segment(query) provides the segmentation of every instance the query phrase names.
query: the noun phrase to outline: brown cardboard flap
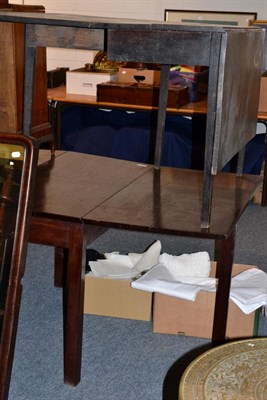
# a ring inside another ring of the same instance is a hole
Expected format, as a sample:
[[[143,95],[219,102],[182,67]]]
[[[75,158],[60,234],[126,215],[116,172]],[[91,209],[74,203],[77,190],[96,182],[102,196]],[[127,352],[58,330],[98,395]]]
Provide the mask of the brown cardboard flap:
[[[214,308],[215,304],[215,293],[201,291],[197,296],[197,300],[193,302],[157,293],[154,294],[153,319],[153,332],[157,333],[161,333],[181,335],[206,338],[211,338],[212,334]],[[231,300],[229,306],[226,336],[230,338],[234,338],[249,337],[253,336],[255,312],[247,315],[242,312]],[[233,266],[233,276],[241,272],[254,267],[254,266],[235,264]],[[212,271],[211,276],[215,276],[216,268],[216,263],[212,263]]]
[[[135,289],[131,287],[131,280],[123,280],[95,277],[91,275],[87,275],[85,278],[85,288],[84,311],[85,314],[90,314],[114,317],[131,319],[148,321],[151,320],[152,293]]]

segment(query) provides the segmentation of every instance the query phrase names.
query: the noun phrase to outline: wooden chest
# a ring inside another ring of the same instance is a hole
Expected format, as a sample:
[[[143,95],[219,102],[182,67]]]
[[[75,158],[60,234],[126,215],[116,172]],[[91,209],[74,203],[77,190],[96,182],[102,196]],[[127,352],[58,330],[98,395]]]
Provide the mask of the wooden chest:
[[[137,83],[108,82],[107,82],[105,83],[97,84],[97,101],[104,102],[145,106],[158,106],[159,96],[159,86],[147,84]],[[189,101],[188,87],[170,85],[169,89],[167,107],[170,108],[179,108],[188,103]]]

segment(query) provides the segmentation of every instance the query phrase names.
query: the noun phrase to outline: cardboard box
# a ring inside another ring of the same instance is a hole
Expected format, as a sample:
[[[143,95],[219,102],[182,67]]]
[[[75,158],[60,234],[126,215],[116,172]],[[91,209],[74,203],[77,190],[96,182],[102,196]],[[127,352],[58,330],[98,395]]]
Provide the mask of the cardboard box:
[[[117,80],[117,72],[89,72],[84,69],[86,68],[80,68],[66,72],[66,92],[71,94],[92,95],[96,96],[97,92],[97,84],[105,82],[108,82]]]
[[[95,277],[88,273],[85,277],[85,287],[84,310],[84,314],[90,314],[113,317],[147,321],[151,321],[152,303],[152,293],[147,292],[135,289],[130,286],[131,280],[123,280]]]
[[[154,294],[153,319],[153,333],[159,333],[172,334],[181,335],[211,339],[212,335],[213,320],[215,301],[215,293],[201,291],[198,293],[196,301],[193,302],[157,293]],[[250,337],[256,334],[258,313],[244,314],[230,299],[229,306],[226,336],[229,338],[235,338]],[[253,266],[233,264],[233,276],[252,267]],[[216,267],[216,263],[212,263],[212,272],[211,276],[215,276]]]
[[[127,68],[120,67],[118,73],[118,81],[122,83],[137,83],[142,82],[142,83],[154,85],[154,84],[159,85],[160,83],[160,70],[145,69],[141,69]]]
[[[262,76],[261,78],[260,93],[259,106],[258,111],[261,112],[267,112],[267,76]]]

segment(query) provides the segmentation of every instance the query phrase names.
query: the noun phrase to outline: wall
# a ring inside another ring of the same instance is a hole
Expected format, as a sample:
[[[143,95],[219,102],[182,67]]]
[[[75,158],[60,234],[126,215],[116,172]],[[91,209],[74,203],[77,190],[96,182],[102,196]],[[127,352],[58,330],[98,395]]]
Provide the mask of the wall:
[[[227,11],[257,12],[259,19],[267,19],[267,0],[225,0],[218,5],[218,0],[121,0],[33,0],[27,0],[15,1],[11,0],[10,3],[31,4],[41,4],[45,7],[46,12],[59,13],[78,14],[98,16],[147,19],[164,20],[164,9],[170,9],[198,10]],[[82,67],[86,63],[92,62],[95,53],[84,51],[72,50],[64,49],[47,49],[48,70],[63,66],[73,69]]]

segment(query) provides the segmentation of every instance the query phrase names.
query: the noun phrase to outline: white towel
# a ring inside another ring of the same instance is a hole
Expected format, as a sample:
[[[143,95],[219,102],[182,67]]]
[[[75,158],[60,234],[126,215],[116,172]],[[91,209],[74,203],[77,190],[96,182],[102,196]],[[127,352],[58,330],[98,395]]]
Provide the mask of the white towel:
[[[264,305],[267,306],[267,274],[263,271],[257,268],[251,268],[233,277],[231,283],[230,298],[246,315],[254,311]]]
[[[188,300],[193,301],[195,300],[197,295],[200,290],[211,290],[215,288],[216,280],[215,278],[206,278],[186,276],[180,276],[175,279],[166,266],[162,264],[158,264],[152,268],[147,272],[139,278],[131,283],[131,286],[134,288],[151,292],[156,292]]]
[[[90,261],[89,264],[92,272],[94,276],[102,277],[106,277],[120,279],[126,279],[138,277],[142,272],[146,271],[158,263],[158,261],[161,249],[161,242],[157,240],[143,253],[130,253],[127,255],[122,255],[118,252],[104,253],[106,259],[103,259],[95,261]]]
[[[171,274],[175,278],[181,276],[209,277],[210,273],[211,266],[209,254],[205,251],[197,252],[189,254],[184,254],[177,256],[170,255],[166,253],[161,254],[159,258],[159,262],[167,267]]]

